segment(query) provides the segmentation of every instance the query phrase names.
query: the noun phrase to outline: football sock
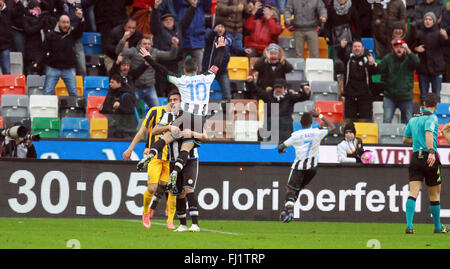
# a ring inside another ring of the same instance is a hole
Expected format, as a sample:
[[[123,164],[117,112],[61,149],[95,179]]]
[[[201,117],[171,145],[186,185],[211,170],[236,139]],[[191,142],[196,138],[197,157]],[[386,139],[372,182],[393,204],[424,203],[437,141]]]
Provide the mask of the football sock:
[[[413,219],[415,211],[416,199],[416,198],[409,196],[406,202],[406,220],[407,228],[413,228]]]
[[[175,164],[174,171],[176,171],[178,173],[183,169],[184,165],[185,165],[189,155],[189,152],[187,151],[181,150],[183,151],[180,151],[179,155]]]
[[[164,185],[158,184],[156,192],[154,196],[155,196],[155,198],[152,203],[151,206],[151,208],[155,210],[157,207],[159,203],[159,202],[164,194],[166,186]]]
[[[434,201],[436,202],[430,202],[430,211],[432,215],[435,230],[441,230],[442,228],[442,226],[440,220],[440,202],[438,201]]]
[[[286,193],[285,204],[285,209],[290,212],[293,211],[293,207],[294,207],[298,194],[297,196],[297,192],[295,193],[289,191]]]
[[[153,197],[153,194],[150,194],[150,193],[147,188],[144,194],[143,201],[144,208],[143,209],[143,214],[148,214],[149,212],[149,207]]]
[[[177,216],[180,221],[181,226],[182,225],[186,225],[186,198],[178,198],[176,202],[176,208]]]
[[[186,196],[188,202],[189,208],[189,213],[192,220],[192,224],[198,224],[198,214],[199,216],[198,209],[198,204],[194,193],[187,193]]]
[[[169,192],[167,201],[168,201],[167,205],[168,209],[168,213],[167,222],[173,222],[175,213],[176,211],[176,207],[177,201],[176,196],[172,195],[173,194]]]
[[[157,152],[162,152],[163,149],[166,144],[167,143],[163,140],[165,139],[160,139],[154,143],[154,145],[150,150],[150,154],[153,154],[155,156],[159,153]]]

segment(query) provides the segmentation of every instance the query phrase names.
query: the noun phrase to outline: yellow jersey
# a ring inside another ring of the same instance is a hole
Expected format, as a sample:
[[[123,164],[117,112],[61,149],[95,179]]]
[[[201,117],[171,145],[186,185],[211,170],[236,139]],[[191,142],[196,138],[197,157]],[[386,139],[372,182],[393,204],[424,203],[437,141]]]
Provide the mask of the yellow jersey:
[[[159,123],[160,120],[166,112],[164,108],[166,107],[164,106],[155,106],[157,107],[153,107],[148,111],[146,116],[142,124],[142,126],[146,128],[148,130],[149,138],[148,145],[149,143],[150,148],[153,147],[154,143],[159,140],[162,136],[162,134],[160,135],[152,135],[152,130],[155,126],[155,125]],[[170,155],[169,157],[167,145],[165,145],[162,152],[159,152],[156,158],[161,160],[166,161],[170,160]]]

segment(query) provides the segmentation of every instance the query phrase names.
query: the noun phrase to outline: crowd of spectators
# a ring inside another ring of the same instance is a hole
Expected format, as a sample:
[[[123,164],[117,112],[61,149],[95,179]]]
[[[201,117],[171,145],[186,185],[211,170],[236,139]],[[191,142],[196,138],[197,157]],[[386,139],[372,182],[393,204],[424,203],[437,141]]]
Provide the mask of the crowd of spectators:
[[[447,33],[450,29],[450,2],[446,0],[386,0],[378,1],[356,0],[218,0],[213,2],[208,0],[0,0],[0,66],[3,74],[10,73],[9,51],[22,52],[24,59],[24,75],[37,74],[46,75],[45,94],[53,94],[57,80],[61,78],[65,81],[70,95],[76,95],[75,75],[87,76],[86,61],[81,40],[82,32],[100,32],[106,67],[109,76],[116,74],[115,81],[119,88],[116,92],[128,91],[135,97],[127,101],[135,103],[142,99],[150,107],[157,105],[157,97],[164,97],[174,87],[158,74],[143,60],[142,55],[148,52],[159,62],[175,73],[180,73],[182,60],[189,56],[197,63],[200,72],[207,69],[216,53],[214,44],[218,37],[225,36],[227,44],[225,56],[217,78],[223,92],[223,99],[227,101],[233,98],[226,66],[231,56],[259,57],[254,66],[254,71],[259,72],[255,82],[257,87],[248,92],[248,99],[266,95],[260,91],[270,92],[287,84],[282,82],[293,68],[283,53],[283,49],[278,44],[278,38],[285,28],[292,32],[297,57],[303,58],[304,47],[307,43],[310,58],[319,58],[319,37],[323,37],[330,48],[330,57],[334,59],[336,75],[342,75],[346,119],[371,121],[371,91],[373,74],[381,73],[384,84],[384,96],[385,122],[391,122],[393,110],[398,107],[402,112],[402,122],[406,123],[412,114],[414,72],[418,74],[422,101],[429,88],[439,96],[442,82],[450,82],[450,44]],[[362,37],[372,37],[375,41],[375,58],[363,47]],[[295,99],[289,94],[270,93],[271,102],[283,103],[283,98]],[[309,96],[303,87],[299,89],[302,100]]]

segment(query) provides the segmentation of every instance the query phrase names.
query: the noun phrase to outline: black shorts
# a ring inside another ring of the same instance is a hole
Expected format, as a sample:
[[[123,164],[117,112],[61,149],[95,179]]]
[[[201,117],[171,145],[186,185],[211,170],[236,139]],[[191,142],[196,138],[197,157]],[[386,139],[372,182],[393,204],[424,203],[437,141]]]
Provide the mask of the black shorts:
[[[180,111],[180,112],[173,122],[172,121],[171,125],[176,126],[182,131],[185,129],[189,129],[192,131],[199,133],[203,133],[203,129],[206,121],[206,117],[198,115],[195,115],[188,112]],[[200,141],[198,139],[190,138],[182,138],[181,141],[184,142],[188,141],[192,141],[198,146],[200,145]]]
[[[178,187],[179,191],[180,190],[184,188],[189,188],[193,190],[195,190],[196,183],[198,176],[198,170],[199,166],[198,159],[188,159],[183,169],[179,175],[178,173],[177,180],[176,186]],[[174,163],[172,162],[171,161],[170,167],[171,171],[172,171],[174,167]]]
[[[307,184],[309,184],[317,172],[317,167],[316,167],[306,170],[301,170],[291,169],[291,172],[289,176],[287,188],[291,189],[295,191],[299,191],[304,188]]]
[[[436,155],[436,160],[433,166],[429,167],[427,163],[428,153],[424,152],[422,160],[418,158],[418,152],[414,152],[411,158],[409,169],[409,181],[423,181],[425,178],[425,184],[428,186],[435,186],[441,184],[441,179],[440,172],[441,164],[438,155]]]

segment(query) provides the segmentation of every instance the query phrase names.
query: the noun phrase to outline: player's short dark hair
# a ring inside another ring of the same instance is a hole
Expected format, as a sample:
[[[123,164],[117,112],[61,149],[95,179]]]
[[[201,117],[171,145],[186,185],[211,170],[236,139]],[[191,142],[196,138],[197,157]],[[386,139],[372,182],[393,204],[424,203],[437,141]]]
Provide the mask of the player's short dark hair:
[[[124,81],[123,77],[119,74],[117,73],[115,73],[110,76],[110,80],[113,80],[119,83],[123,86],[124,82]]]
[[[424,102],[424,106],[427,107],[435,107],[439,102],[439,97],[434,93],[428,93],[425,98]]]
[[[304,113],[301,118],[300,122],[302,126],[302,128],[307,128],[311,126],[313,121],[313,118],[311,114],[309,113]]]
[[[169,98],[173,95],[180,95],[181,98],[181,96],[180,92],[176,89],[173,89],[169,92],[168,97]]]
[[[187,58],[184,62],[184,68],[185,72],[190,73],[194,73],[196,72],[198,67],[193,58]]]

